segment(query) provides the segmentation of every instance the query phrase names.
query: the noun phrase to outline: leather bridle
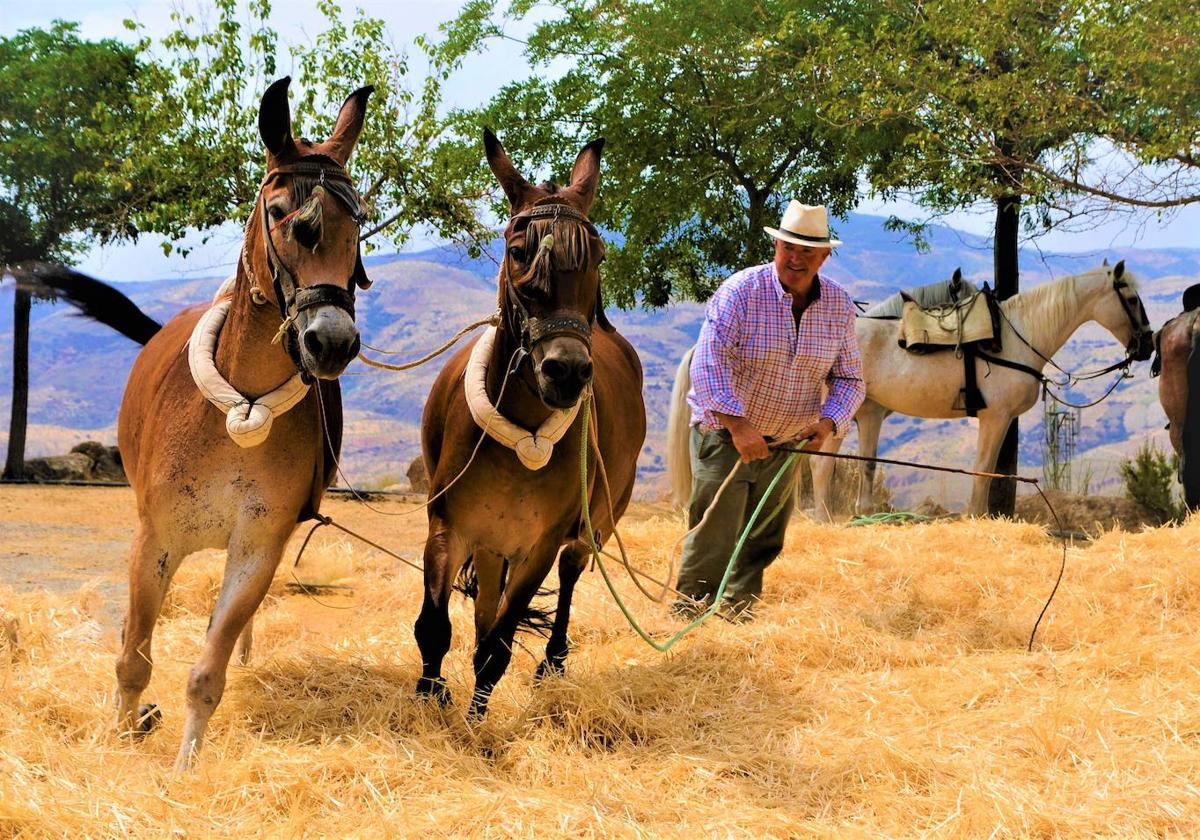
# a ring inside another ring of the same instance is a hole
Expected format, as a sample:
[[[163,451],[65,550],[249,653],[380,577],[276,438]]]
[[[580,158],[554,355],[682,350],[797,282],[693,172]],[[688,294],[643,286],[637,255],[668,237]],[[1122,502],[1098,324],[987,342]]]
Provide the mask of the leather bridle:
[[[506,300],[505,317],[518,339],[518,348],[512,369],[516,370],[541,342],[557,336],[568,336],[579,340],[591,351],[592,324],[596,317],[595,312],[587,319],[580,317],[579,313],[571,310],[560,310],[541,317],[531,315],[507,273],[508,258],[506,237],[506,251],[502,260],[503,284]],[[584,225],[592,235],[600,235],[586,215],[566,204],[556,203],[536,206],[509,218],[509,228],[520,221],[550,218],[555,224],[560,220],[569,220]],[[538,248],[544,247],[542,243],[537,243]]]
[[[352,180],[341,165],[325,155],[308,155],[295,162],[279,166],[269,171],[263,180],[256,203],[260,205],[261,226],[271,279],[282,321],[277,339],[282,339],[285,349],[304,381],[310,383],[314,379],[304,366],[300,352],[296,319],[300,312],[322,306],[333,306],[346,312],[353,321],[355,314],[355,288],[367,288],[371,283],[365,273],[360,250],[356,257],[355,267],[345,287],[330,283],[321,283],[302,288],[278,253],[273,243],[269,213],[262,191],[277,174],[316,177],[318,185],[337,198],[349,211],[357,226],[361,227],[365,217],[363,205]]]

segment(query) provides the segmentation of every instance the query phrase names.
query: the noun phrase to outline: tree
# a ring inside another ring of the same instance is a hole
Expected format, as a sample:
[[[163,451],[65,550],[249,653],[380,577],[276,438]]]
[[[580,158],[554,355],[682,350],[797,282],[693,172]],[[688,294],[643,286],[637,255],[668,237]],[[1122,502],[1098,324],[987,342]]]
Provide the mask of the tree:
[[[1200,98],[1200,21],[1186,0],[1139,0],[1135,3],[1102,0],[1089,4],[1075,22],[1075,36],[1081,55],[1081,77],[1072,85],[1058,85],[1045,93],[1057,99],[1059,109],[1077,111],[1092,125],[1092,132],[1074,137],[1062,156],[1065,166],[1039,167],[1039,175],[1082,197],[1093,199],[1105,208],[1128,207],[1166,210],[1200,201]],[[1101,155],[1105,165],[1096,165]]]
[[[568,152],[595,135],[607,138],[603,189],[591,215],[600,225],[621,235],[609,244],[606,288],[620,305],[664,305],[674,297],[706,298],[732,270],[770,259],[771,245],[761,227],[776,223],[789,197],[826,205],[843,215],[857,199],[858,151],[868,131],[853,139],[819,118],[814,90],[825,83],[826,68],[810,64],[772,41],[781,29],[793,34],[797,51],[813,45],[802,39],[803,25],[824,15],[828,4],[797,1],[691,0],[557,0],[553,18],[534,21],[523,48],[535,74],[503,88],[484,108],[456,114],[464,144],[477,149],[479,129],[486,124],[499,130],[524,167],[569,172]],[[501,11],[494,0],[472,0],[448,28],[436,55],[448,69],[504,34],[507,26],[530,24],[533,0],[516,0]]]
[[[156,45],[143,36],[134,43],[80,40],[76,24],[57,22],[48,30],[31,29],[0,42],[0,228],[0,266],[34,259],[67,261],[89,244],[159,232],[168,251],[190,230],[210,231],[231,219],[246,219],[257,195],[264,163],[255,120],[260,95],[278,74],[279,39],[270,26],[270,0],[251,0],[243,14],[236,0],[215,0],[216,21],[209,27],[178,11],[172,16],[177,28]],[[440,143],[440,79],[434,75],[415,92],[410,88],[407,56],[392,44],[382,23],[359,12],[348,25],[335,2],[321,0],[327,26],[312,45],[291,48],[303,94],[294,111],[296,133],[328,134],[326,118],[349,92],[367,83],[376,87],[366,127],[350,168],[367,200],[369,247],[403,243],[414,225],[429,224],[444,237],[462,239],[478,252],[491,234],[474,218],[477,199],[451,176],[464,168]],[[17,291],[13,407],[6,477],[20,477],[23,468],[28,372],[28,294]],[[130,32],[140,36],[136,23],[125,22]]]
[[[218,19],[210,26],[177,11],[172,16],[178,28],[154,47],[144,39],[143,48],[160,56],[149,83],[143,86],[139,110],[149,116],[129,168],[145,173],[155,186],[154,198],[135,218],[143,229],[164,233],[175,243],[190,230],[210,230],[231,219],[244,218],[251,210],[263,173],[263,157],[256,126],[258,100],[266,86],[281,74],[283,48],[270,24],[271,0],[252,0],[242,13],[236,0],[214,0]],[[349,92],[367,83],[375,88],[366,124],[350,167],[369,209],[364,235],[372,234],[371,247],[404,244],[414,226],[427,224],[444,237],[475,243],[489,234],[475,219],[474,208],[478,197],[450,179],[450,167],[440,161],[438,140],[445,127],[437,112],[440,101],[440,79],[432,74],[414,90],[407,54],[392,43],[383,22],[360,11],[349,22],[334,0],[319,0],[326,25],[310,45],[286,46],[298,78],[292,89],[300,93],[293,110],[295,135],[327,136],[342,100]]]
[[[58,21],[47,30],[31,29],[0,40],[0,174],[0,267],[32,260],[69,259],[90,236],[103,241],[130,233],[121,221],[121,208],[135,201],[133,183],[109,176],[129,149],[109,131],[112,125],[133,119],[131,99],[140,65],[136,49],[114,40],[91,42],[80,39],[75,25]],[[29,292],[17,290],[14,307],[13,396],[5,478],[22,478],[27,406]]]
[[[935,214],[988,204],[994,208],[994,289],[1001,300],[1019,292],[1018,242],[1022,228],[1035,235],[1076,214],[1072,190],[1064,177],[1076,163],[1070,152],[1086,148],[1099,131],[1089,110],[1064,104],[1097,99],[1079,32],[1092,13],[1091,0],[1000,0],[983,5],[965,0],[883,0],[865,5],[859,25],[838,27],[838,37],[824,43],[825,56],[841,55],[843,80],[825,111],[845,128],[889,126],[902,141],[867,163],[870,185],[886,197],[907,190]],[[995,481],[988,510],[1011,516],[1015,501],[1015,482]],[[996,470],[1010,474],[1017,467],[1017,427],[1015,419],[1002,446]]]

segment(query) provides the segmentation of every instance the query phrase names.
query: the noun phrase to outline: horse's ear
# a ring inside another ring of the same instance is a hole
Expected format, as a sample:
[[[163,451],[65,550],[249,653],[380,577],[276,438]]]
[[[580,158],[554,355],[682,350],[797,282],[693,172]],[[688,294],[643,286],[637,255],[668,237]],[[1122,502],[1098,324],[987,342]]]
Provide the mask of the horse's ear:
[[[523,206],[534,189],[524,177],[515,168],[501,143],[490,128],[485,127],[483,134],[485,153],[488,164],[508,198],[513,211]]]
[[[1123,259],[1117,263],[1113,269],[1113,276],[1114,280],[1118,280],[1122,278],[1125,271],[1125,264]]]
[[[951,282],[955,284],[961,283],[962,279],[962,272],[961,267],[957,267],[953,275]]]
[[[1109,264],[1107,257],[1105,257],[1102,262],[1102,267],[1107,267]]]
[[[333,132],[325,144],[331,157],[344,166],[348,160],[360,135],[365,119],[367,101],[374,88],[368,85],[353,92],[345,101],[341,107]]]
[[[601,153],[606,141],[602,138],[598,138],[588,143],[579,153],[573,167],[569,189],[575,192],[578,196],[586,213],[590,207],[595,197],[599,179]]]
[[[613,332],[615,331],[611,323],[607,318],[604,309],[602,289],[598,284],[596,297],[595,318],[599,326],[606,332]]]
[[[361,247],[356,257],[356,263],[352,278],[357,288],[365,290],[370,288],[373,282],[366,274],[362,258]]]
[[[280,157],[295,148],[291,127],[290,107],[288,101],[288,89],[291,77],[285,77],[273,83],[264,94],[261,101],[258,120],[260,136],[268,152],[275,157]]]

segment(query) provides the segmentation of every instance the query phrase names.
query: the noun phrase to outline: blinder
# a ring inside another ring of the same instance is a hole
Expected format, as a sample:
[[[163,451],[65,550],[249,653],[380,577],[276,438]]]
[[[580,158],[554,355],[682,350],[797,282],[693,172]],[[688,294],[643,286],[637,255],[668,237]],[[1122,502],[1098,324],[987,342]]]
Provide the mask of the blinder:
[[[1125,294],[1123,290],[1130,287],[1124,278],[1114,278],[1112,286],[1131,325],[1131,339],[1126,348],[1127,354],[1132,360],[1141,352],[1147,352],[1142,358],[1148,358],[1151,351],[1151,345],[1147,343],[1152,341],[1153,332],[1144,305],[1138,296],[1136,300],[1137,308],[1135,312],[1133,304]]]

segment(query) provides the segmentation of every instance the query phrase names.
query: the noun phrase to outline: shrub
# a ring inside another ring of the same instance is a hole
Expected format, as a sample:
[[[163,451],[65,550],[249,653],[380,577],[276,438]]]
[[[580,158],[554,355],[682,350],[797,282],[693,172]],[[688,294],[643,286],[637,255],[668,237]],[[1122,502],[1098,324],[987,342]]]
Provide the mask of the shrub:
[[[1135,457],[1122,463],[1120,469],[1127,497],[1142,504],[1162,517],[1164,522],[1178,522],[1183,520],[1187,513],[1185,505],[1175,496],[1174,488],[1177,469],[1177,458],[1173,455],[1168,456],[1152,441],[1147,441],[1138,451]]]

